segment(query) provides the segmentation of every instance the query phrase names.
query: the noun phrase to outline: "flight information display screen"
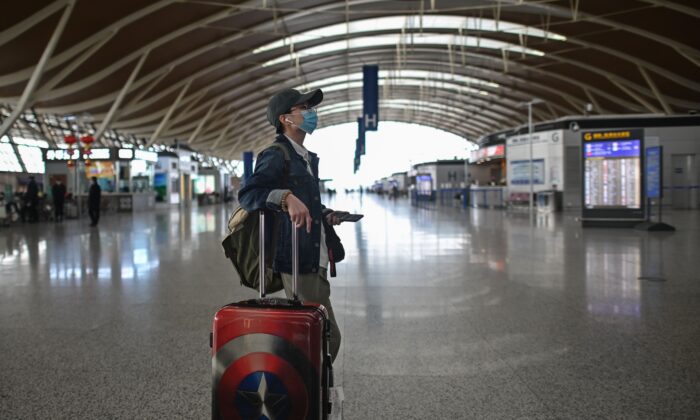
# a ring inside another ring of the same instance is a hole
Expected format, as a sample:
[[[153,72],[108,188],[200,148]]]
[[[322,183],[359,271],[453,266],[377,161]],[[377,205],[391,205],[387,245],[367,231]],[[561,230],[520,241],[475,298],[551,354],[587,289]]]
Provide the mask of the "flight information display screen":
[[[642,195],[642,172],[641,157],[642,149],[641,140],[635,139],[626,139],[624,140],[600,141],[593,141],[584,144],[584,199],[585,207],[591,209],[617,208],[632,209],[641,209],[643,200]]]

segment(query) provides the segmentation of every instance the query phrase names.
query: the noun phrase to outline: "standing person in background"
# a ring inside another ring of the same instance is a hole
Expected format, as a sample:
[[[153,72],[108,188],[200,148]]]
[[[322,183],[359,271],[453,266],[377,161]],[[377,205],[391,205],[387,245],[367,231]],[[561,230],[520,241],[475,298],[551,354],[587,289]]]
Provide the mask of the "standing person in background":
[[[52,188],[52,194],[54,206],[55,216],[55,222],[63,222],[63,211],[66,193],[66,187],[62,184],[61,180],[56,180],[56,181]]]
[[[30,176],[30,180],[25,194],[25,204],[27,207],[28,216],[28,220],[30,223],[34,223],[38,222],[38,198],[39,189],[34,176]]]
[[[88,204],[88,210],[91,221],[91,225],[89,225],[93,227],[98,225],[100,214],[101,189],[97,182],[97,177],[91,177],[92,183],[89,191]]]

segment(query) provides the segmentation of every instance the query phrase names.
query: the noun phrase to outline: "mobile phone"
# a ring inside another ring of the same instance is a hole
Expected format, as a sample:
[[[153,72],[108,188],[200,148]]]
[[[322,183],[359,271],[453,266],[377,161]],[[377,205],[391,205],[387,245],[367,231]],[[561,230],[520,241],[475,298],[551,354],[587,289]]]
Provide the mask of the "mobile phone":
[[[339,219],[342,221],[347,222],[356,222],[363,218],[365,216],[361,214],[357,214],[347,213],[345,214],[339,215]]]

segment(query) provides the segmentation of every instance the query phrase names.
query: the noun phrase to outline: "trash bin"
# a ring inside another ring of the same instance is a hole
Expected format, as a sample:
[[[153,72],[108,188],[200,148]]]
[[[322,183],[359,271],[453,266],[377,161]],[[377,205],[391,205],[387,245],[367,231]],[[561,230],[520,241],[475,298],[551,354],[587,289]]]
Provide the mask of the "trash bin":
[[[536,194],[536,206],[538,212],[549,213],[558,211],[561,209],[561,205],[560,192],[552,190],[542,191]]]

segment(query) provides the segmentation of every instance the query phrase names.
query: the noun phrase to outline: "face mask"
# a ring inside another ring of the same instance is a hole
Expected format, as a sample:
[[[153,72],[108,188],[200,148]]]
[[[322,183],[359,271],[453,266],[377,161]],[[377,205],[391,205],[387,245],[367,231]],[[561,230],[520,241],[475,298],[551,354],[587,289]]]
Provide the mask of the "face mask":
[[[297,127],[308,134],[310,134],[316,129],[318,122],[318,117],[317,113],[313,110],[306,110],[301,113],[302,117],[303,115],[303,120],[302,124]]]

